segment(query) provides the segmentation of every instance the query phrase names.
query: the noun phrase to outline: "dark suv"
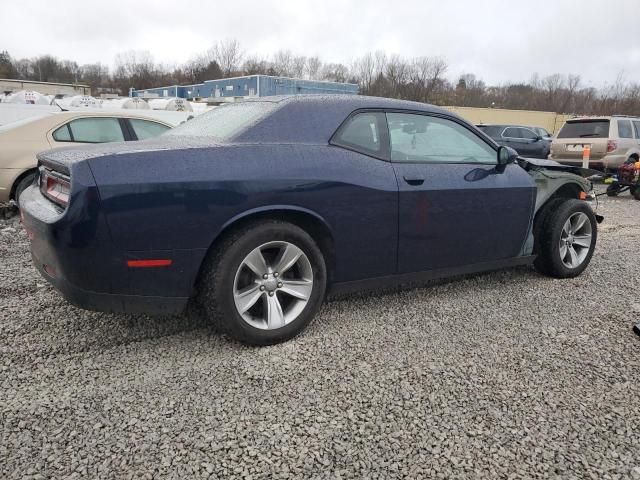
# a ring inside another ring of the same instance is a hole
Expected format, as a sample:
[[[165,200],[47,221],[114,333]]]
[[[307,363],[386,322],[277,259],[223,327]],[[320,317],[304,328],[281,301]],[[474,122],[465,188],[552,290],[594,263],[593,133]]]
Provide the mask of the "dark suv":
[[[550,136],[544,136],[537,133],[541,130],[547,132],[540,127],[534,127],[514,125],[497,125],[481,124],[476,126],[500,145],[507,146],[515,149],[521,156],[546,159],[549,155],[551,146],[551,140]]]

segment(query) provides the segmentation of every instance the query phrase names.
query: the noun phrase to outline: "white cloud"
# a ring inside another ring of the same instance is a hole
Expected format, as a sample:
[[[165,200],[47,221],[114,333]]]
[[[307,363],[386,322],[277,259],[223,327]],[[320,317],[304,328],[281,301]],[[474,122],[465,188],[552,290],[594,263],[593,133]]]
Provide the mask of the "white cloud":
[[[267,55],[279,49],[288,49],[303,55],[318,55],[326,61],[346,63],[368,51],[382,50],[407,56],[442,56],[449,62],[451,76],[470,71],[489,83],[528,80],[535,71],[542,76],[557,72],[581,74],[585,83],[600,85],[613,82],[622,71],[628,80],[640,79],[640,45],[637,29],[640,7],[638,0],[563,0],[530,2],[459,0],[397,0],[393,2],[378,0],[327,0],[323,2],[304,0],[217,2],[202,0],[185,0],[174,2],[110,0],[105,1],[33,0],[28,2],[6,2],[0,18],[1,48],[18,58],[48,53],[83,63],[100,62],[111,65],[116,53],[131,49],[149,50],[157,61],[170,64],[181,63],[224,38],[237,38],[248,53]]]

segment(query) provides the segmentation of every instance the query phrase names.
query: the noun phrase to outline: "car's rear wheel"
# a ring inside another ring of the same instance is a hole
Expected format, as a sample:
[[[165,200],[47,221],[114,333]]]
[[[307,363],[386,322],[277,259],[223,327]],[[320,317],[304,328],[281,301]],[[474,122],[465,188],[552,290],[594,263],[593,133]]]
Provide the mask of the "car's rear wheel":
[[[273,220],[266,220],[254,223],[231,234],[219,245],[207,260],[199,287],[200,292],[199,299],[207,315],[223,332],[244,343],[255,345],[266,345],[288,340],[302,331],[316,314],[322,303],[326,287],[326,266],[321,252],[314,240],[302,229],[289,223]]]
[[[577,276],[583,272],[590,262],[597,241],[597,224],[594,213],[589,205],[582,201],[573,199],[569,199],[560,203],[554,203],[554,209],[548,212],[538,232],[539,238],[536,239],[536,249],[537,257],[534,265],[541,273],[558,278],[569,278]]]
[[[30,172],[21,179],[17,184],[15,188],[14,194],[14,198],[15,202],[19,205],[19,200],[20,196],[23,192],[25,190],[33,183],[36,176],[36,172]]]

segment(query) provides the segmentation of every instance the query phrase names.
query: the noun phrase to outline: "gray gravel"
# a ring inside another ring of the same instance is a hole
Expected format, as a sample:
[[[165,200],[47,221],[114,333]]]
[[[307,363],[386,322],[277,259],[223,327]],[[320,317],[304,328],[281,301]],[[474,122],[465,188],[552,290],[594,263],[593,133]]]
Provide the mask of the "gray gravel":
[[[286,344],[262,349],[243,347],[217,335],[198,319],[133,317],[86,312],[67,305],[39,276],[30,263],[27,238],[16,220],[0,220],[0,478],[468,478],[640,478],[640,339],[631,332],[633,320],[640,321],[640,204],[627,194],[618,199],[604,199],[599,210],[606,216],[592,266],[579,279],[560,281],[543,277],[528,268],[484,275],[434,287],[334,301],[326,305],[312,326],[300,337]]]

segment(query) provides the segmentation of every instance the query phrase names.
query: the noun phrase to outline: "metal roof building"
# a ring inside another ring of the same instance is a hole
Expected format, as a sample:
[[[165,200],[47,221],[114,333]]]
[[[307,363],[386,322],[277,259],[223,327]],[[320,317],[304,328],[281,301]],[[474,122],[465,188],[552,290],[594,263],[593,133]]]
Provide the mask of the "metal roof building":
[[[35,91],[44,95],[48,94],[55,95],[91,95],[91,89],[88,85],[82,84],[73,84],[50,82],[43,82],[26,80],[12,79],[0,79],[0,92],[11,92],[25,90]]]
[[[358,94],[358,84],[309,80],[263,75],[251,75],[247,76],[210,80],[198,84],[183,86],[178,85],[140,90],[130,89],[130,96],[136,96],[148,98],[167,97],[175,97],[191,99],[218,98],[222,100],[234,98],[297,94]]]

